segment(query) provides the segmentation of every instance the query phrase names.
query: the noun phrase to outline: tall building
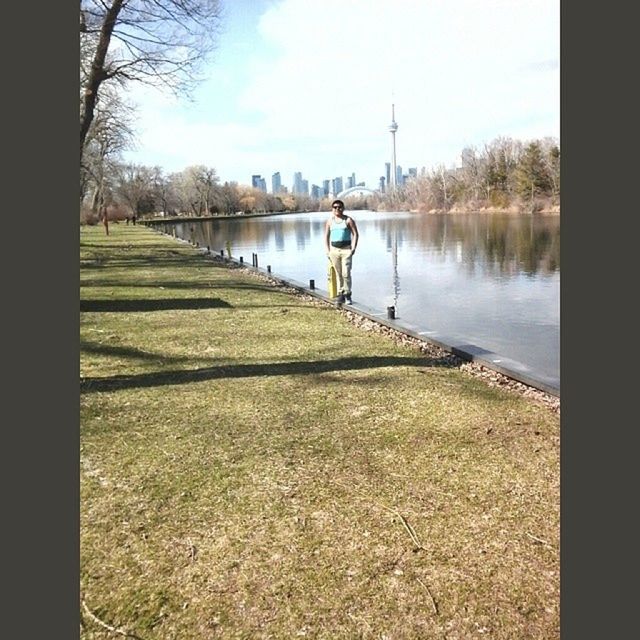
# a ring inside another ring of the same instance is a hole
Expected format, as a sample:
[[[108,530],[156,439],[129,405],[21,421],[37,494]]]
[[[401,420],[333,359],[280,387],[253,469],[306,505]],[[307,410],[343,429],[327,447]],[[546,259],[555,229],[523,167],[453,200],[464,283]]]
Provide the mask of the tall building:
[[[323,194],[325,197],[329,196],[330,192],[330,180],[326,179],[324,180],[323,181]]]
[[[347,189],[351,188],[355,186],[355,181],[353,177],[352,176],[348,176],[347,179],[346,187]]]
[[[417,169],[416,167],[412,167],[408,169],[408,177],[413,178],[417,178]]]
[[[262,178],[260,174],[252,175],[252,187],[260,190],[266,193],[266,179]]]
[[[389,188],[391,187],[391,165],[390,161],[385,163],[386,177],[386,183]]]
[[[395,137],[398,127],[398,126],[395,120],[395,115],[394,104],[392,104],[392,122],[389,127],[392,137],[393,151],[392,155],[393,175],[392,173],[393,181],[393,186],[395,189],[396,183],[397,172],[396,165],[396,141]]]
[[[322,188],[319,186],[315,184],[314,183],[311,187],[311,197],[315,199],[320,199],[322,196]]]
[[[292,192],[295,196],[295,194],[302,194],[303,190],[302,182],[303,182],[302,176],[302,172],[295,172],[293,180]]]
[[[399,164],[396,168],[395,179],[395,186],[400,186],[404,183],[403,179],[402,168]]]
[[[342,190],[343,192],[343,178],[341,177],[337,177],[332,180],[332,191],[334,195],[335,196],[337,196]]]
[[[379,179],[379,189],[381,193],[385,193],[385,176],[381,176]]]
[[[272,175],[272,192],[274,195],[280,193],[282,188],[282,186],[280,172],[277,172]]]

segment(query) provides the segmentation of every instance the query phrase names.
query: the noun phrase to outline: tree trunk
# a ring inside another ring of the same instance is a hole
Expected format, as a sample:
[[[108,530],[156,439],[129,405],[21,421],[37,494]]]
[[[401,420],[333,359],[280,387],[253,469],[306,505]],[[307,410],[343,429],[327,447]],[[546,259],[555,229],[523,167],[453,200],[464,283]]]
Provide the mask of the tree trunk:
[[[91,209],[92,213],[99,214],[100,209],[101,197],[101,185],[96,185],[96,187],[92,199],[91,205]]]
[[[99,88],[102,83],[107,77],[104,66],[111,38],[116,22],[125,0],[113,0],[111,6],[105,15],[91,69],[90,75],[84,93],[82,106],[83,106],[80,122],[80,160],[82,160],[84,145],[87,134],[93,119]]]
[[[108,237],[109,233],[108,216],[107,207],[102,204],[101,207],[103,222],[105,229],[106,234]]]

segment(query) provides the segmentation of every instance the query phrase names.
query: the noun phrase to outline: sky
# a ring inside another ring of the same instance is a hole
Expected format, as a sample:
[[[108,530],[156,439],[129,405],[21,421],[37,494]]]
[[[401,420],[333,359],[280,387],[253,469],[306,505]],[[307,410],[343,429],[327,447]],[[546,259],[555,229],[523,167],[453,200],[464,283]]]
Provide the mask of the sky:
[[[206,66],[203,80],[188,100],[136,85],[128,95],[137,108],[137,148],[125,154],[125,161],[163,168],[166,173],[178,172],[194,164],[215,168],[220,180],[250,185],[252,174],[261,174],[271,192],[271,175],[279,170],[284,185],[291,189],[294,172],[300,171],[311,186],[327,179],[356,175],[356,182],[375,189],[392,159],[391,104],[395,105],[397,163],[403,170],[459,166],[461,152],[468,146],[479,150],[500,136],[524,141],[560,136],[560,0],[222,0],[223,21],[217,47]]]

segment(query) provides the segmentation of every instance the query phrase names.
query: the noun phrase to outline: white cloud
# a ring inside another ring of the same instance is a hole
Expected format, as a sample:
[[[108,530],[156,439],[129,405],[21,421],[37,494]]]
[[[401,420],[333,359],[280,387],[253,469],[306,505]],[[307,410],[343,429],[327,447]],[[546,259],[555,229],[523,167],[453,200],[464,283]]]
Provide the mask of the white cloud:
[[[559,0],[396,0],[392,2],[377,0],[285,0],[273,4],[260,19],[257,40],[248,68],[248,80],[237,97],[227,96],[234,104],[234,117],[211,125],[200,108],[172,115],[165,104],[144,116],[144,146],[183,160],[182,166],[201,162],[215,166],[223,177],[247,182],[253,172],[269,176],[279,169],[285,178],[300,169],[311,182],[354,172],[373,187],[390,156],[390,104],[396,103],[398,162],[404,167],[454,163],[465,144],[479,145],[500,136],[536,137],[559,136]]]

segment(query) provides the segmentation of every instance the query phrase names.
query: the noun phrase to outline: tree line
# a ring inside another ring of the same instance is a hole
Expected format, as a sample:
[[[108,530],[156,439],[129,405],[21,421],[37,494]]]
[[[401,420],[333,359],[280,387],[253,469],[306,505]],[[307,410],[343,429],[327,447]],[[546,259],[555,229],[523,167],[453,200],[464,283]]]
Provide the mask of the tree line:
[[[468,147],[461,152],[461,166],[447,169],[442,165],[428,171],[423,170],[417,178],[407,181],[405,185],[381,197],[377,208],[425,211],[475,211],[491,209],[509,209],[531,212],[543,210],[559,210],[560,192],[560,148],[556,140],[550,137],[524,142],[500,136],[480,149]]]
[[[498,138],[480,150],[471,147],[463,149],[461,166],[453,168],[437,167],[408,180],[405,184],[385,193],[347,198],[347,207],[353,209],[432,211],[443,212],[506,209],[531,212],[559,208],[560,186],[560,149],[551,137],[524,143],[507,138]],[[119,162],[117,144],[110,147],[89,144],[87,162],[95,157],[94,171],[85,174],[82,214],[83,222],[97,222],[104,214],[114,219],[136,216],[177,216],[204,217],[218,215],[328,210],[333,194],[318,200],[298,194],[270,194],[254,188],[232,182],[221,183],[215,168],[199,165],[190,166],[179,172],[165,174],[161,167]],[[114,153],[101,153],[105,149]]]

